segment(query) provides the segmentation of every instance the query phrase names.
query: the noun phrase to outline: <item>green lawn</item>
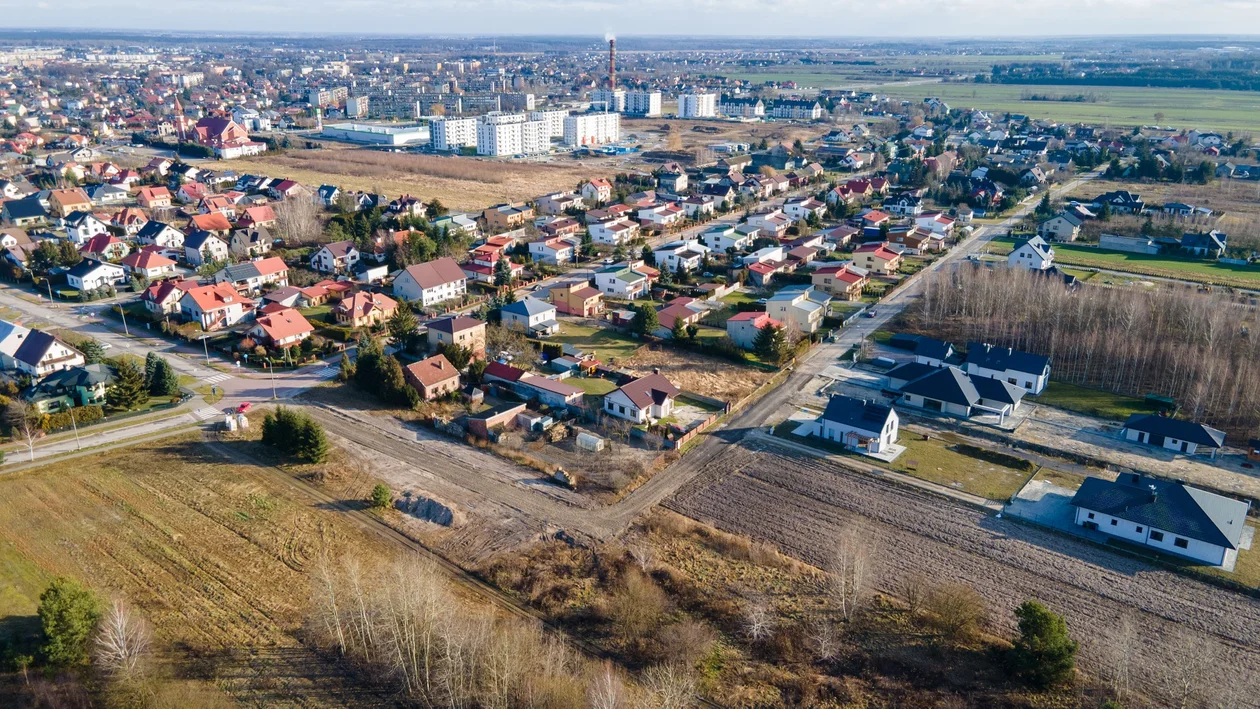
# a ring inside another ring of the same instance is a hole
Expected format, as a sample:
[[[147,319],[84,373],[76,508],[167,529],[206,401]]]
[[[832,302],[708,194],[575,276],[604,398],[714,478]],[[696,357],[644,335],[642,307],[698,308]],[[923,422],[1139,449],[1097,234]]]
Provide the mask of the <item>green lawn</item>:
[[[565,378],[564,383],[574,386],[583,390],[587,395],[601,396],[615,390],[617,387],[615,383],[607,379],[595,377],[575,377]]]
[[[889,466],[894,470],[925,480],[994,500],[1008,500],[1031,478],[1031,473],[976,458],[951,450],[945,442],[935,439],[924,441],[916,434],[903,432],[897,442],[908,449]]]
[[[567,322],[562,322],[560,333],[551,337],[550,341],[571,345],[585,352],[593,352],[597,358],[606,363],[611,362],[614,358],[618,361],[631,357],[643,344],[639,341],[610,329]]]
[[[1102,249],[1092,246],[1076,244],[1054,244],[1056,263],[1132,273],[1136,275],[1185,280],[1208,284],[1246,288],[1260,288],[1260,265],[1234,265],[1212,260],[1188,258],[1162,254],[1157,255],[1139,254]],[[1003,236],[991,242],[991,253],[1009,253],[1013,241]]]
[[[755,293],[751,293],[740,291],[735,291],[719,299],[724,303],[734,306],[741,304],[755,304],[759,298]]]
[[[310,322],[315,325],[322,323],[336,326],[336,322],[331,312],[332,308],[332,304],[324,304],[317,306],[301,310],[301,314]]]
[[[1100,390],[1059,382],[1052,381],[1040,395],[1027,397],[1025,401],[1050,406],[1106,419],[1122,421],[1135,413],[1157,413],[1160,409],[1140,398],[1116,394]]]

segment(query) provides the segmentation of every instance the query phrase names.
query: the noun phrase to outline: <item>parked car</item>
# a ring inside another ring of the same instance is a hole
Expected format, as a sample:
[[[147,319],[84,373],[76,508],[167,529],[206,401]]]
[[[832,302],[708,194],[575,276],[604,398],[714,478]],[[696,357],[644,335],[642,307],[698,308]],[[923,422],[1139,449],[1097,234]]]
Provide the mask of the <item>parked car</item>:
[[[252,406],[250,402],[243,402],[236,408],[236,413],[241,414],[247,413],[251,408]]]

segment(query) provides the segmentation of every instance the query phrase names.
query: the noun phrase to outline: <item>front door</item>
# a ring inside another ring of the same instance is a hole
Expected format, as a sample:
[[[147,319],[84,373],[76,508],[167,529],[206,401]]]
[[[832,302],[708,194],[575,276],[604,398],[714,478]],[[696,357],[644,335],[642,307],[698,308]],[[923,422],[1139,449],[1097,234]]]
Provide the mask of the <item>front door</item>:
[[[1165,438],[1163,435],[1155,434],[1151,434],[1149,437],[1149,442],[1153,445],[1162,447],[1165,442]]]

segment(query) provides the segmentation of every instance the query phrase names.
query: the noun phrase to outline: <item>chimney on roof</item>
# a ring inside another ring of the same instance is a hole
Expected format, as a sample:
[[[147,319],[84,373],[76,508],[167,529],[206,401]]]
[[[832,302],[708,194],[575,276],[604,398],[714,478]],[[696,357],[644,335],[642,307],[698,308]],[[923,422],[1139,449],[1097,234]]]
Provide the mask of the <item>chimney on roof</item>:
[[[660,368],[658,367],[654,367],[653,370],[653,374],[655,374],[659,375],[660,373]]]
[[[1149,484],[1148,488],[1150,492],[1151,500],[1152,502],[1156,500],[1158,496],[1157,488],[1155,484]]]

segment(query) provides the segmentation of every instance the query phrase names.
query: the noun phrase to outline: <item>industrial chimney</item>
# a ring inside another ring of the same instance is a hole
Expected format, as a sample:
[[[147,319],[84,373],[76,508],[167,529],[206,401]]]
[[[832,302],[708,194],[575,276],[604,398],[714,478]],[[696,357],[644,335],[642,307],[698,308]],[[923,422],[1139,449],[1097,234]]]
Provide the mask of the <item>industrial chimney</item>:
[[[616,90],[615,57],[615,38],[609,38],[609,90]]]

